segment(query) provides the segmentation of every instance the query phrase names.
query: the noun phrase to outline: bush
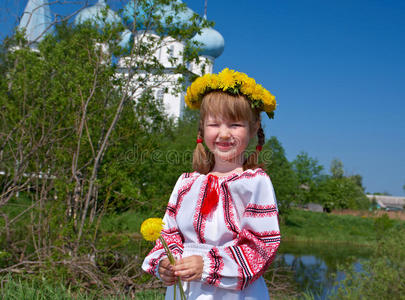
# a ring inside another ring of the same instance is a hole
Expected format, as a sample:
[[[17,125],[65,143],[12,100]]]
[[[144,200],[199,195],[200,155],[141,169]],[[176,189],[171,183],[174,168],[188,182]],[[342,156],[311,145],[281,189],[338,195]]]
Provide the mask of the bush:
[[[375,247],[373,256],[369,261],[363,262],[363,272],[356,272],[353,267],[348,270],[343,270],[346,274],[346,278],[338,284],[338,288],[335,294],[331,296],[331,299],[405,299],[405,224],[399,224],[386,231]],[[385,217],[382,217],[376,224],[386,224]],[[381,227],[387,227],[384,225]]]

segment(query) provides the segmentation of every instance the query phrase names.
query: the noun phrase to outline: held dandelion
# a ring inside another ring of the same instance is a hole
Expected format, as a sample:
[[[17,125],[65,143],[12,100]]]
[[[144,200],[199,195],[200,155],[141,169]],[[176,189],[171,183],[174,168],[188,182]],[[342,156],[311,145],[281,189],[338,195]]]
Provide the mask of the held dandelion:
[[[164,223],[161,218],[149,218],[142,223],[140,231],[144,239],[148,241],[154,242],[159,239],[163,246],[169,260],[172,265],[175,265],[175,259],[166,242],[160,234],[163,228]],[[179,287],[181,300],[187,300],[182,286],[183,285],[179,277],[176,284]],[[176,286],[174,289],[174,299],[176,299]]]

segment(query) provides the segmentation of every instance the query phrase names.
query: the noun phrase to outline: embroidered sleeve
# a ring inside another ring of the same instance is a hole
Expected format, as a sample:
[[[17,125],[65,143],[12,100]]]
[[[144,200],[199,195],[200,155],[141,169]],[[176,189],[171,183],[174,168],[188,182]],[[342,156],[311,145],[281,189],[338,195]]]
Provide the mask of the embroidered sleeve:
[[[265,173],[265,176],[257,176],[251,183],[254,189],[248,203],[245,205],[244,212],[240,220],[240,227],[235,233],[235,237],[233,245],[226,247],[214,247],[206,245],[205,249],[193,250],[194,253],[199,252],[204,258],[204,267],[202,281],[208,284],[228,289],[241,290],[260,277],[266,270],[275,257],[280,241],[280,236],[277,206],[272,185],[269,177]]]
[[[174,188],[169,200],[165,215],[163,219],[164,225],[161,235],[164,239],[175,257],[180,257],[183,252],[183,243],[184,239],[181,233],[178,228],[175,218],[175,213],[172,211],[177,209],[176,208],[178,202],[178,198],[180,193],[183,180],[187,174],[182,174],[184,175],[180,176]],[[158,266],[161,260],[167,256],[160,240],[157,240],[155,246],[145,258],[142,267],[143,270],[159,278],[158,270]]]

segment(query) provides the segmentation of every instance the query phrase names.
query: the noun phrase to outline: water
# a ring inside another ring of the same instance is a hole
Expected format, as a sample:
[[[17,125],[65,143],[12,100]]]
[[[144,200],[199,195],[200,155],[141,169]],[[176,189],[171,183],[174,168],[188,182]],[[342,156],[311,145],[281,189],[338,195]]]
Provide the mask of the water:
[[[294,277],[300,291],[308,291],[315,295],[315,299],[327,299],[328,294],[332,292],[335,282],[341,281],[345,276],[343,272],[338,271],[338,267],[347,264],[353,264],[356,271],[360,272],[362,270],[360,260],[369,258],[371,254],[371,249],[363,246],[356,246],[344,244],[332,244],[320,243],[314,244],[298,242],[282,242],[275,263],[284,266],[291,267],[294,271]]]

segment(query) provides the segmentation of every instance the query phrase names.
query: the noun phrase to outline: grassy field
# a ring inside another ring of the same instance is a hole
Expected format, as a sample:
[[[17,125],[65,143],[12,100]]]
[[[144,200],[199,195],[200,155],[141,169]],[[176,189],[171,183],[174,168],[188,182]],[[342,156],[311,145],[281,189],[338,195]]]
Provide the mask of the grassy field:
[[[110,300],[127,300],[131,299],[148,300],[164,300],[164,294],[161,290],[140,292],[136,293],[131,296],[110,296],[93,293],[67,288],[61,284],[57,285],[52,285],[48,283],[39,281],[31,282],[26,280],[22,281],[18,279],[14,279],[9,276],[6,276],[0,279],[1,283],[0,298],[10,300],[57,300],[95,300],[99,299]]]
[[[376,239],[375,218],[346,215],[329,214],[325,213],[300,210],[292,210],[290,214],[282,219],[281,228],[282,240],[287,241],[293,241],[317,243],[348,243],[360,245],[370,245],[375,243]],[[396,223],[401,221],[392,221]]]

